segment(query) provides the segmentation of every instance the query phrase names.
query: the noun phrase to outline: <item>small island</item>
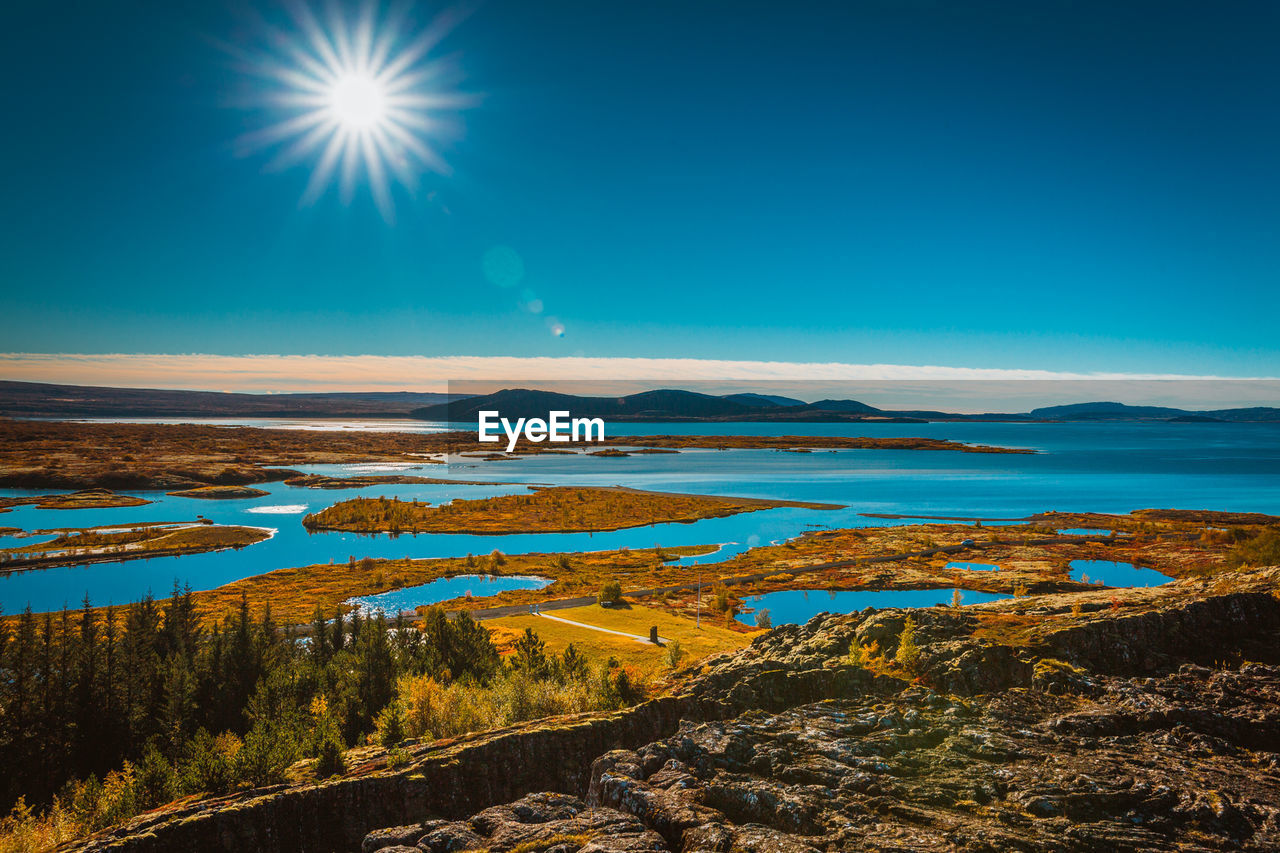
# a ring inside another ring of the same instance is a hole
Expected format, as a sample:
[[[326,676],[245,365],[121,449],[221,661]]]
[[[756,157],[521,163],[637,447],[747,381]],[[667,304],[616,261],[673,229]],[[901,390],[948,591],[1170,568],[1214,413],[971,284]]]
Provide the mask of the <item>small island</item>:
[[[188,554],[244,547],[270,538],[272,531],[263,528],[214,524],[206,521],[176,523],[149,523],[123,528],[116,526],[106,527],[72,528],[46,532],[59,534],[54,539],[0,552],[0,573],[31,569]]]
[[[16,506],[33,505],[40,509],[87,509],[114,508],[146,505],[152,502],[140,497],[118,494],[108,489],[95,488],[82,490],[66,494],[42,495],[26,497],[14,497],[0,498],[0,512],[7,511]]]
[[[253,487],[238,485],[211,485],[167,492],[169,496],[211,500],[256,498],[266,496],[269,492]]]
[[[486,481],[447,479],[409,475],[363,475],[348,477],[337,477],[320,474],[306,474],[284,480],[287,486],[332,490],[337,489],[362,488],[384,485],[501,485],[503,484]]]
[[[840,505],[747,498],[652,492],[620,487],[551,487],[533,489],[530,493],[471,500],[456,500],[443,506],[386,498],[359,498],[339,503],[302,519],[307,529],[361,532],[487,533],[492,534],[572,532],[597,532],[664,523],[684,523],[764,509],[787,507],[814,509],[838,509]]]

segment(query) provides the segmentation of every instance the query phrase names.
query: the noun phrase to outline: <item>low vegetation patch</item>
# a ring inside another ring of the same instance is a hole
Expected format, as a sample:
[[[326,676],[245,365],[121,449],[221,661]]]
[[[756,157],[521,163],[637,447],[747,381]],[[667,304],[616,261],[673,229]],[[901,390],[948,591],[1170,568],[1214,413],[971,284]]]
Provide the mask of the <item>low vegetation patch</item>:
[[[693,620],[661,608],[632,605],[622,607],[602,607],[598,605],[553,611],[548,614],[580,624],[574,625],[539,616],[525,615],[487,620],[483,623],[494,630],[494,639],[500,648],[510,649],[526,629],[533,629],[546,643],[549,652],[562,653],[571,645],[596,665],[613,659],[634,669],[646,678],[663,677],[672,667],[672,644],[679,650],[674,653],[677,663],[693,662],[717,653],[739,649],[748,644],[758,632],[732,630],[712,622],[705,612],[700,627]],[[620,635],[591,630],[583,624],[645,638],[655,625],[666,645],[656,645]]]
[[[261,497],[268,495],[267,491],[248,486],[228,485],[212,485],[168,492],[169,496],[174,496],[201,499],[239,499]]]
[[[8,511],[12,507],[24,505],[33,505],[40,509],[92,509],[128,507],[146,505],[152,502],[144,498],[116,493],[107,489],[87,489],[66,494],[40,495],[25,497],[8,497],[0,498],[0,512]]]
[[[175,524],[150,524],[127,528],[89,528],[68,530],[51,540],[0,552],[0,570],[14,570],[36,567],[45,567],[205,552],[227,548],[241,548],[270,538],[270,532],[261,528],[197,523]]]
[[[550,487],[536,489],[530,493],[471,500],[457,500],[442,506],[390,498],[359,498],[339,503],[304,518],[303,524],[311,529],[342,530],[358,532],[507,533],[605,531],[662,523],[683,523],[776,507],[837,508],[833,505],[727,497],[648,492],[621,488]]]

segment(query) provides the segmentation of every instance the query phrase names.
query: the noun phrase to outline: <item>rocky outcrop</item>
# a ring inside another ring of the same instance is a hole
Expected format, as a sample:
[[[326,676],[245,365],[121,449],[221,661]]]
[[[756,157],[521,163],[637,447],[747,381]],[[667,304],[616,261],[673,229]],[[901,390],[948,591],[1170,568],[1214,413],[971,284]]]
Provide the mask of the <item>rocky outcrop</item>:
[[[663,838],[633,816],[614,809],[588,806],[576,797],[561,794],[542,793],[530,795],[510,804],[492,807],[464,821],[437,820],[376,831],[366,836],[360,849],[364,853],[423,853],[448,853],[465,850],[483,850],[500,853],[513,850],[600,853],[636,853],[668,850]]]
[[[963,702],[923,688],[909,688],[890,700],[832,701],[805,705],[777,714],[750,712],[731,721],[684,725],[678,734],[635,751],[618,751],[601,757],[594,766],[588,802],[631,814],[662,835],[670,850],[1101,850],[1278,849],[1280,842],[1280,728],[1280,668],[1254,664],[1230,673],[1188,667],[1160,679],[1099,678],[1098,697],[1056,696],[1018,687],[983,703]]]

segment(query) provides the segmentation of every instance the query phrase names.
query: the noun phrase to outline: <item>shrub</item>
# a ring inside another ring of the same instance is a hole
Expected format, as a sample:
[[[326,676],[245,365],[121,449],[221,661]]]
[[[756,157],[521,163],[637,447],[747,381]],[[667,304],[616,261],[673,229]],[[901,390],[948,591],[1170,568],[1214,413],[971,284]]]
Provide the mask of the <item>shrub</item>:
[[[153,743],[148,746],[136,771],[135,782],[139,808],[146,809],[169,802],[176,796],[178,787],[176,773],[168,760]]]
[[[395,747],[388,750],[387,757],[387,766],[391,769],[397,769],[408,765],[410,761],[410,756],[408,752],[402,748]]]
[[[571,681],[583,679],[589,674],[589,667],[586,657],[578,650],[574,644],[570,642],[558,662],[558,676],[561,681]]]
[[[545,651],[545,644],[531,628],[526,627],[523,634],[514,642],[514,650],[509,662],[513,669],[518,669],[538,677],[545,677],[548,673],[549,664]]]
[[[918,662],[920,651],[915,639],[916,625],[912,617],[908,616],[905,620],[899,636],[898,646],[895,655],[896,662],[909,672],[913,672]]]
[[[1269,527],[1252,538],[1235,545],[1228,552],[1226,556],[1227,565],[1234,568],[1243,567],[1259,567],[1280,565],[1280,528]]]
[[[767,608],[761,608],[756,612],[755,621],[755,628],[767,630],[773,627],[770,613]]]
[[[317,777],[324,778],[344,773],[346,769],[344,754],[344,748],[339,736],[335,733],[331,733],[322,739],[315,766]]]
[[[712,587],[713,597],[713,607],[717,612],[724,613],[728,612],[730,607],[730,593],[727,586],[721,582],[717,581]]]
[[[284,782],[284,770],[303,755],[302,730],[297,720],[281,721],[264,720],[259,721],[249,730],[235,759],[236,773],[241,781],[257,787]]]
[[[232,789],[237,780],[233,760],[240,747],[239,739],[227,732],[215,738],[202,728],[194,736],[188,748],[187,758],[181,765],[179,772],[179,784],[183,793],[224,793]]]
[[[849,664],[856,667],[865,667],[869,658],[867,651],[856,637],[851,640],[847,660]]]
[[[601,587],[597,597],[598,603],[604,606],[612,605],[620,603],[623,599],[620,581],[614,580],[604,582]]]
[[[399,702],[393,701],[385,706],[375,719],[376,734],[377,742],[385,748],[395,747],[405,739],[406,724],[404,711]]]
[[[685,652],[680,642],[675,639],[671,639],[667,644],[664,656],[664,660],[667,666],[673,670],[677,668],[685,654]]]

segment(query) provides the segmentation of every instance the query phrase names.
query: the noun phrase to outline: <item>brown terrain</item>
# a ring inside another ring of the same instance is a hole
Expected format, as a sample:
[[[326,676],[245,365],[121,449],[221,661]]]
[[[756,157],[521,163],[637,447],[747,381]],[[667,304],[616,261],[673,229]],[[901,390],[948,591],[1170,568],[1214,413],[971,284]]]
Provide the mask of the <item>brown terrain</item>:
[[[259,528],[195,522],[179,523],[145,523],[125,528],[117,526],[105,528],[66,528],[51,540],[0,551],[0,573],[146,558],[176,556],[248,546],[269,538],[270,531]],[[50,533],[59,531],[35,531],[39,533]]]
[[[312,530],[342,530],[365,533],[381,532],[476,533],[501,534],[509,533],[603,531],[663,523],[684,523],[771,508],[838,509],[838,505],[803,502],[655,492],[619,487],[533,487],[531,493],[468,500],[461,498],[435,508],[424,502],[376,498],[359,498],[341,502],[303,519],[303,525]]]
[[[88,488],[177,490],[207,485],[249,485],[301,477],[290,465],[391,461],[424,464],[443,461],[443,455],[470,452],[492,453],[493,445],[479,443],[471,431],[426,434],[291,430],[220,426],[0,421],[0,487],[84,489]],[[610,437],[609,444],[657,449],[785,449],[798,446],[833,449],[945,450],[990,453],[1021,453],[1030,451],[922,438],[691,436]],[[590,443],[548,445],[522,442],[517,449],[520,454],[561,451],[567,447],[597,448]]]

